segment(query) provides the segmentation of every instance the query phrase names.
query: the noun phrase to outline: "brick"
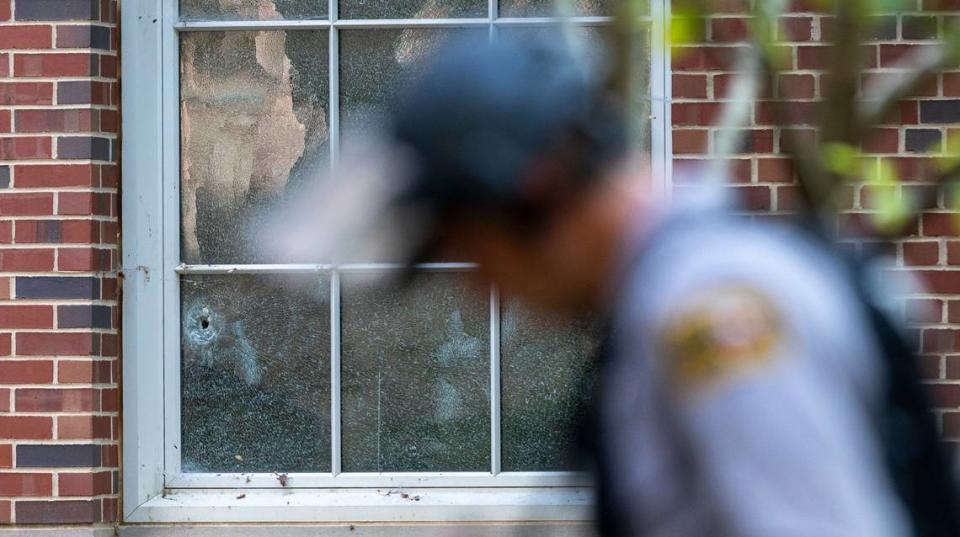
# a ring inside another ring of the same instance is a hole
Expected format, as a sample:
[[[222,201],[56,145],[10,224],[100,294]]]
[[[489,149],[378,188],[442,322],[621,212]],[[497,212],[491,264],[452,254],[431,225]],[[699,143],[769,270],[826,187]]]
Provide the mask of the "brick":
[[[64,384],[74,383],[95,384],[103,384],[110,383],[113,377],[113,361],[109,360],[61,360],[58,365],[58,382]]]
[[[99,113],[88,109],[46,109],[42,110],[16,110],[15,115],[17,132],[22,133],[57,132],[89,132],[99,130]]]
[[[778,77],[778,97],[785,99],[812,99],[815,97],[816,85],[816,80],[813,75],[801,74],[785,74]]]
[[[10,167],[6,165],[0,165],[0,188],[4,189],[10,187]]]
[[[938,22],[936,16],[924,15],[920,16],[910,15],[904,15],[902,18],[902,35],[903,39],[912,40],[923,40],[936,39],[938,35]]]
[[[941,322],[942,312],[942,303],[938,300],[918,299],[916,300],[907,300],[905,306],[905,314],[907,322],[916,323],[937,323]]]
[[[8,500],[0,500],[0,524],[10,524],[12,521],[12,502]],[[1,3],[6,0],[0,0],[0,4]]]
[[[116,56],[108,55],[102,55],[102,54],[98,56],[97,60],[99,63],[99,75],[106,78],[118,78],[118,65]]]
[[[5,21],[10,19],[12,14],[11,9],[11,0],[0,0],[0,20]]]
[[[47,473],[0,473],[0,496],[9,497],[27,497],[48,496],[52,495],[52,475]]]
[[[876,128],[867,133],[863,145],[863,150],[868,153],[875,154],[893,154],[899,152],[899,133],[898,129],[892,128]]]
[[[960,405],[960,385],[952,384],[932,384],[927,386],[930,394],[936,406],[944,408],[955,408]]]
[[[104,389],[100,391],[100,404],[103,412],[119,412],[120,408],[120,404],[119,389],[108,388],[110,389]]]
[[[23,356],[35,356],[39,355],[60,356],[80,356],[91,355],[94,349],[93,344],[93,336],[89,333],[42,333],[20,332],[15,335],[17,354]]]
[[[100,280],[92,277],[65,277],[55,276],[53,277],[18,277],[15,282],[16,298],[53,299],[100,299]]]
[[[23,388],[15,390],[15,408],[17,412],[72,412],[95,411],[100,411],[99,390],[86,388],[72,389],[46,389]]]
[[[44,305],[34,305],[18,304],[16,305],[0,305],[0,328],[5,329],[42,328],[53,328],[53,307]]]
[[[15,241],[19,244],[46,243],[57,243],[61,241],[61,222],[53,220],[20,220],[16,222],[15,237]]]
[[[957,123],[960,119],[960,100],[931,100],[920,102],[920,120],[922,123],[935,124],[944,124]]]
[[[711,41],[716,42],[737,42],[744,41],[749,35],[747,19],[743,18],[714,18],[710,20],[711,37]]]
[[[58,477],[59,484],[58,489],[58,495],[63,497],[76,496],[94,496],[108,494],[112,492],[112,472],[96,472],[94,473],[60,473]]]
[[[699,74],[674,74],[672,77],[672,90],[674,98],[688,98],[692,99],[703,98],[707,98],[707,76]]]
[[[50,137],[17,137],[15,138],[6,138],[0,139],[0,160],[25,160],[48,159],[52,156],[52,141]]]
[[[63,328],[98,328],[107,329],[111,328],[111,323],[112,315],[110,306],[90,305],[66,305],[58,307],[58,327]]]
[[[58,252],[57,265],[57,269],[61,271],[85,272],[96,271],[105,271],[111,269],[111,251],[106,249],[90,248],[61,248]]]
[[[50,193],[15,194],[5,193],[0,195],[0,216],[42,216],[51,215],[53,211],[53,195]]]
[[[814,17],[804,16],[801,17],[785,17],[781,19],[780,38],[786,41],[803,42],[813,40],[813,35]]]
[[[939,264],[939,243],[935,242],[908,242],[903,244],[904,263],[909,266],[927,266]]]
[[[90,48],[107,50],[111,50],[111,37],[110,28],[102,26],[92,25],[61,25],[57,27],[57,39],[56,46],[59,48]]]
[[[59,81],[57,85],[57,99],[59,104],[97,104],[106,105],[111,104],[112,100],[111,95],[111,85],[105,82],[91,81],[68,81]]]
[[[0,444],[0,468],[12,468],[13,462],[13,450],[12,445],[8,444]]]
[[[0,48],[5,49],[43,49],[52,47],[52,27],[48,25],[11,25],[7,26],[0,26]]]
[[[942,83],[943,93],[945,97],[960,97],[960,73],[953,72],[955,73],[944,73],[942,76]]]
[[[14,76],[23,77],[49,77],[72,76],[94,76],[99,75],[99,65],[95,56],[88,53],[48,53],[44,54],[28,53],[19,53],[14,55],[14,63],[13,68]]]
[[[958,231],[960,222],[955,215],[947,213],[929,213],[923,215],[921,220],[923,235],[928,237],[956,235]]]
[[[722,105],[715,103],[674,103],[672,106],[672,112],[673,124],[676,126],[708,126],[712,125],[722,110]]]
[[[48,445],[17,445],[16,451],[17,468],[81,467],[99,467],[101,463],[101,446],[94,444],[52,444]]]
[[[0,334],[0,356],[7,356],[11,355],[12,349],[12,335],[9,333]]]
[[[110,161],[110,148],[111,144],[108,138],[85,136],[87,137],[58,137],[58,158],[88,159],[106,161]]]
[[[702,154],[706,152],[708,147],[708,130],[695,130],[685,129],[683,130],[674,130],[672,134],[673,142],[672,142],[674,154]]]
[[[0,105],[50,105],[53,101],[53,82],[4,82],[0,84]]]
[[[905,133],[905,151],[914,153],[938,152],[942,150],[942,136],[940,130],[930,129],[907,129]]]
[[[101,522],[101,504],[100,500],[58,500],[54,501],[16,501],[16,521],[21,524],[66,524],[73,523],[80,524]]]
[[[53,382],[53,361],[49,360],[0,360],[0,384],[40,384]]]
[[[97,20],[100,15],[99,4],[98,0],[22,0],[17,2],[15,15],[16,20],[33,21],[65,21],[69,20],[86,21]]]
[[[0,133],[8,133],[12,132],[12,115],[10,110],[0,110]]]
[[[0,271],[17,272],[50,271],[54,269],[54,249],[18,249],[0,250]]]
[[[0,415],[0,431],[3,431],[3,438],[9,440],[38,440],[51,439],[53,423],[52,418],[48,417],[32,416],[20,416]],[[18,451],[17,465],[22,468],[25,467]]]
[[[77,215],[110,216],[114,215],[112,195],[104,193],[82,192],[59,192],[57,212],[61,215]]]
[[[736,193],[736,197],[741,201],[743,208],[749,211],[767,211],[771,209],[771,189],[766,186],[746,186],[744,187],[732,187]]]
[[[960,293],[960,277],[958,277],[957,272],[946,271],[918,270],[915,274],[922,278],[926,284],[927,288],[934,293],[941,294],[956,294]]]
[[[16,165],[16,179],[18,187],[29,188],[68,187],[99,187],[99,166],[87,164],[54,164],[34,165]]]
[[[111,418],[107,416],[89,416],[62,415],[57,417],[57,438],[63,440],[107,440],[111,439]]]

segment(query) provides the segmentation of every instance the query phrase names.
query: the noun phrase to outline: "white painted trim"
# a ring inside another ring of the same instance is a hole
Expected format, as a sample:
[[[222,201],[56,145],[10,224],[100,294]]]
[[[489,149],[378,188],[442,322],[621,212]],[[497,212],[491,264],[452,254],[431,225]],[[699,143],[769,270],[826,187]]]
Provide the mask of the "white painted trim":
[[[502,472],[495,475],[487,472],[434,472],[352,473],[305,473],[287,474],[265,473],[190,473],[166,476],[167,489],[206,489],[229,488],[271,489],[335,489],[392,487],[398,488],[511,487],[552,487],[561,488],[588,487],[592,483],[588,474],[573,472]],[[282,474],[287,485],[279,482]]]
[[[672,107],[672,66],[669,40],[670,10],[670,0],[651,0],[651,17],[653,21],[651,39],[654,49],[651,61],[651,112],[655,119],[651,131],[651,171],[655,179],[654,186],[658,193],[669,199],[672,188],[673,151],[672,146]]]
[[[160,73],[162,62],[160,4],[154,0],[125,1],[122,11],[121,57],[123,122],[122,167],[122,282],[123,431],[123,514],[128,517],[140,505],[159,494],[163,486],[163,403],[164,399],[162,337],[163,269],[163,196],[160,175],[163,165],[161,94]]]
[[[591,524],[572,522],[542,522],[518,524],[517,523],[450,523],[428,525],[416,523],[340,523],[283,525],[265,524],[140,525],[121,526],[118,530],[119,537],[339,537],[596,537],[596,532]],[[43,534],[36,537],[74,537],[74,534]],[[85,532],[75,537],[90,537]]]
[[[177,492],[155,497],[137,509],[126,521],[131,523],[196,522],[208,523],[225,522],[374,522],[395,521],[410,522],[531,521],[581,521],[591,519],[593,496],[589,489],[496,488],[450,489],[382,489],[371,489],[291,491],[280,494],[270,491],[231,489],[203,492]]]

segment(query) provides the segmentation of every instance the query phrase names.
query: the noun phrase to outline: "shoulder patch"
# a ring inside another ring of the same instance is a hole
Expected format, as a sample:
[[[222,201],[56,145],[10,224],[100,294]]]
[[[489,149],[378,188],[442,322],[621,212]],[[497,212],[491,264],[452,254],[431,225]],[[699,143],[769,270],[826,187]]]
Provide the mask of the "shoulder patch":
[[[680,304],[661,330],[659,336],[661,351],[664,356],[666,371],[680,390],[695,390],[712,382],[771,361],[782,338],[781,321],[775,308],[767,296],[751,287],[731,285],[710,290],[698,296],[690,303]]]

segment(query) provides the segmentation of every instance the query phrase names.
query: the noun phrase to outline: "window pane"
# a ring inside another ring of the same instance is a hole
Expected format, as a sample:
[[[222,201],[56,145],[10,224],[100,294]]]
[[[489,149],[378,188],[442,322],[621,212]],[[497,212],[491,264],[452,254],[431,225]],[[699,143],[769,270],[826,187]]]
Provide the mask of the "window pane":
[[[427,471],[488,471],[490,466],[489,361],[489,317],[487,301],[469,288],[464,275],[444,273],[421,276],[406,292],[371,283],[369,275],[347,274],[342,278],[342,470],[356,472]]]
[[[499,16],[504,17],[516,17],[553,16],[557,15],[556,0],[499,0]],[[573,7],[573,14],[580,16],[590,16],[611,15],[611,8],[614,4],[614,0],[575,0]]]
[[[486,17],[488,9],[486,0],[341,0],[339,4],[339,16],[344,19],[356,18],[361,19],[389,18],[402,19],[481,17]]]
[[[309,19],[326,18],[327,10],[327,0],[180,0],[180,17],[184,19],[203,20],[264,20],[287,19]]]
[[[599,341],[595,324],[586,320],[562,323],[524,310],[517,301],[508,301],[504,306],[501,324],[501,416],[502,470],[507,471],[537,471],[582,470],[577,464],[574,442],[576,428],[592,393],[595,371],[595,357]]]
[[[632,64],[634,68],[629,117],[635,119],[631,124],[633,139],[642,151],[650,152],[651,144],[652,114],[650,67],[652,41],[649,22],[641,21],[637,24],[636,50],[633,51]],[[576,41],[573,45],[582,52],[580,56],[588,73],[592,76],[602,76],[607,69],[610,57],[602,27],[593,26],[577,28],[574,34]],[[560,26],[553,24],[505,27],[500,28],[498,32],[499,39],[551,40],[564,39]]]
[[[265,31],[261,32],[204,32],[183,34],[181,44],[181,255],[184,262],[192,264],[317,261],[302,259],[264,259],[256,242],[257,219],[286,197],[295,196],[319,167],[327,167],[329,138],[328,117],[328,37],[326,31]]]
[[[225,276],[186,276],[181,281],[182,309],[182,465],[184,472],[331,472],[330,437],[330,326],[327,276]]]
[[[351,139],[361,139],[373,129],[399,88],[416,72],[416,67],[432,50],[453,36],[483,38],[487,30],[397,29],[378,29],[374,30],[345,30],[340,32],[340,91],[342,132],[344,136],[344,147],[348,146]]]

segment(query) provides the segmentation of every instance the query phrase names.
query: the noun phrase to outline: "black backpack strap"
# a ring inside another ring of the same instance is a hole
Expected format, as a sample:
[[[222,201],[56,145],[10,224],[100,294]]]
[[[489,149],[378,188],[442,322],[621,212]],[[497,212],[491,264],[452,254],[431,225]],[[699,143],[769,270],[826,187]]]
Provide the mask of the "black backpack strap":
[[[960,498],[951,460],[939,436],[929,395],[923,385],[916,355],[907,343],[901,331],[877,305],[864,285],[867,280],[863,262],[856,261],[856,287],[881,350],[880,358],[888,380],[885,399],[878,427],[886,460],[894,487],[904,506],[916,537],[960,537]]]

